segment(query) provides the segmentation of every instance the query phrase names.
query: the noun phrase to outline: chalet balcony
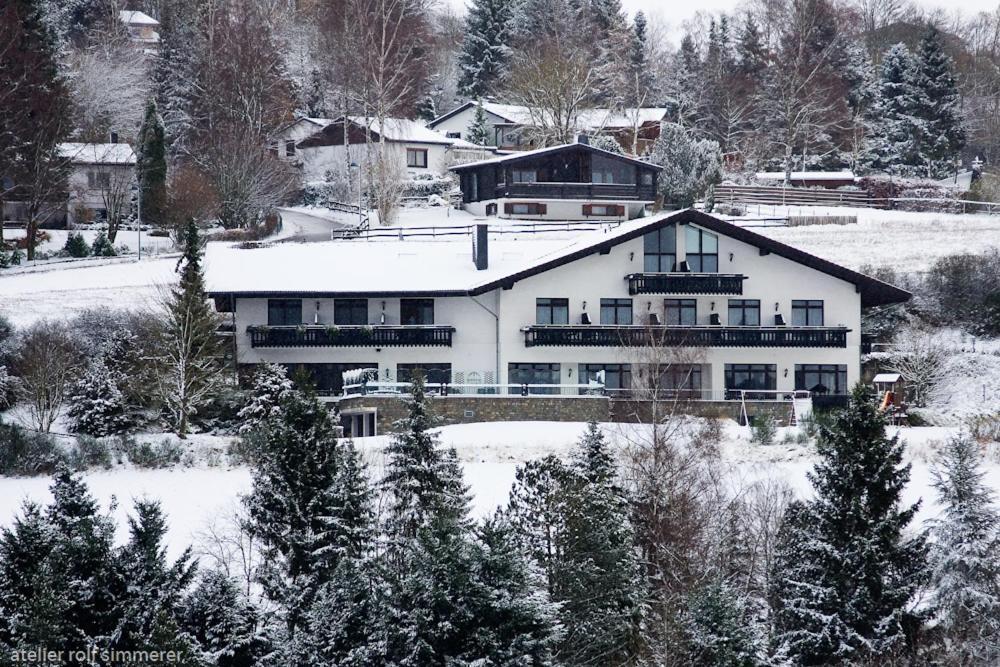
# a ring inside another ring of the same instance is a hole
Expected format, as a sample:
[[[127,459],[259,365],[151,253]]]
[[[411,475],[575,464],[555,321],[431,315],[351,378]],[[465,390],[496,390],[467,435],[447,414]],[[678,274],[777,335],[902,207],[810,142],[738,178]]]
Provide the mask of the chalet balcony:
[[[383,326],[304,326],[259,326],[246,328],[253,347],[429,347],[450,347],[455,328],[451,326],[427,325]]]
[[[743,282],[747,276],[738,274],[697,273],[633,273],[625,277],[629,282],[629,295],[645,294],[738,295],[743,294]]]
[[[574,183],[549,182],[535,182],[531,183],[510,183],[497,185],[494,198],[514,198],[518,197],[540,199],[620,200],[655,200],[655,194],[651,185],[641,186],[634,184]]]
[[[618,347],[668,346],[683,347],[747,347],[846,348],[849,329],[842,327],[710,327],[619,325],[533,325],[524,328],[525,346]]]

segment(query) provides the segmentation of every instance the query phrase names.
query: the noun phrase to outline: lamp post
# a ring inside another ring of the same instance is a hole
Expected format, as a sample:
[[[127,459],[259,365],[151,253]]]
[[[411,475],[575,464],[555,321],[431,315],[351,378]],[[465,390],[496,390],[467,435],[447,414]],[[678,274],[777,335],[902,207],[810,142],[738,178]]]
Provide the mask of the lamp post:
[[[141,242],[141,229],[142,225],[141,212],[141,202],[142,193],[140,184],[137,177],[132,186],[132,189],[136,192],[137,200],[137,209],[136,224],[138,236],[138,260],[141,260],[142,255]]]

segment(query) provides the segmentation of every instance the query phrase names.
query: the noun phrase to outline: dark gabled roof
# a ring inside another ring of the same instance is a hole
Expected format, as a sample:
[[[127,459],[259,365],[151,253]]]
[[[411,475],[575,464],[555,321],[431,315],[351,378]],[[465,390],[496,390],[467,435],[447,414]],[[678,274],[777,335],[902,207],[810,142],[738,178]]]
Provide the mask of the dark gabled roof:
[[[474,101],[467,101],[461,105],[442,115],[433,119],[427,123],[427,126],[432,128],[438,124],[458,114],[476,104]]]
[[[737,240],[848,282],[854,284],[861,296],[861,306],[865,307],[903,303],[912,297],[911,293],[884,282],[841,266],[708,214],[692,209],[686,209],[636,228],[605,241],[597,241],[579,250],[536,265],[515,274],[493,281],[474,290],[474,294],[481,294],[499,287],[510,286],[516,281],[530,277],[638,237],[660,228],[681,223],[692,223],[709,230]]]
[[[662,167],[636,158],[604,150],[588,144],[580,143],[570,143],[527,151],[518,152],[498,157],[454,166],[449,169],[457,172],[487,165],[513,163],[559,152],[582,149],[588,152],[600,154],[605,156],[639,166],[660,171]]]

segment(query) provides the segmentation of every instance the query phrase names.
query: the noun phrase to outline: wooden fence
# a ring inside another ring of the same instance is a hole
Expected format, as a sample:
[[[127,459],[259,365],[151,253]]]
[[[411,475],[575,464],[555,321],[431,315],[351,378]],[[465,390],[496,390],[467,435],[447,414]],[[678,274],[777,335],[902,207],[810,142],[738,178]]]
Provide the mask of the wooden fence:
[[[753,204],[783,206],[844,206],[870,208],[886,208],[886,200],[876,200],[869,196],[867,192],[760,186],[716,185],[715,204]]]

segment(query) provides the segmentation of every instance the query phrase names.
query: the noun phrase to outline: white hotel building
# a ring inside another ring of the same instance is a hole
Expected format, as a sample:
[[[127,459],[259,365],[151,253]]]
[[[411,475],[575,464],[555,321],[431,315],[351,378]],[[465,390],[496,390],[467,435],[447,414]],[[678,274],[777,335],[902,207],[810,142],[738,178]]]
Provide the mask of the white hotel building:
[[[687,210],[618,223],[572,236],[499,233],[500,228],[477,225],[458,241],[337,241],[243,249],[212,244],[206,259],[209,289],[220,311],[227,313],[234,328],[237,362],[244,367],[266,361],[302,368],[321,392],[339,394],[344,370],[377,367],[380,380],[406,381],[415,368],[424,369],[430,382],[503,385],[555,385],[572,386],[538,388],[537,393],[575,394],[601,370],[608,390],[628,390],[643,362],[638,350],[654,332],[667,348],[692,351],[688,363],[677,365],[662,382],[702,400],[730,400],[739,389],[766,392],[809,390],[816,394],[843,396],[860,377],[861,308],[906,301],[909,293],[710,215]],[[517,393],[519,387],[501,387],[490,391]]]

